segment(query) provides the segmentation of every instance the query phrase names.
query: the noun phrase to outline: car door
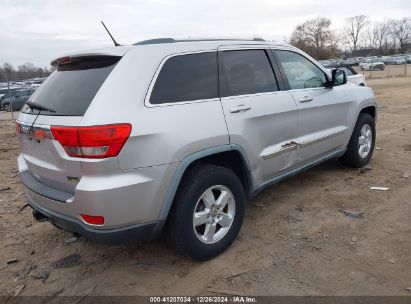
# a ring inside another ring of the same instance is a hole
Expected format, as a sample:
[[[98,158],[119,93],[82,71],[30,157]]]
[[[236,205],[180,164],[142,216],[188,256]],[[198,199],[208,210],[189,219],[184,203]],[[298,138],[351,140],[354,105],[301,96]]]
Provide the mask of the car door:
[[[17,107],[21,99],[25,97],[25,91],[23,91],[17,94],[13,97],[10,98],[10,102],[13,106],[13,109],[17,109]]]
[[[298,137],[299,163],[307,163],[319,158],[339,149],[343,149],[348,128],[347,123],[347,119],[349,98],[344,91],[344,86],[337,86],[331,87],[327,86],[328,78],[325,72],[304,55],[290,50],[275,50],[280,68],[288,82],[289,90],[297,103],[298,113]]]
[[[295,142],[297,134],[297,106],[290,93],[282,89],[284,84],[276,77],[273,69],[279,69],[272,63],[272,55],[269,50],[261,46],[257,48],[224,46],[219,48],[219,65],[221,85],[221,101],[230,137],[230,143],[240,146],[246,153],[251,167],[253,178],[253,185],[256,187],[268,180],[273,176],[295,164],[297,157],[297,146]]]
[[[17,109],[15,110],[20,110],[21,108],[25,103],[28,99],[31,94],[29,90],[26,90],[19,96],[18,100],[15,101],[13,105],[13,108]]]

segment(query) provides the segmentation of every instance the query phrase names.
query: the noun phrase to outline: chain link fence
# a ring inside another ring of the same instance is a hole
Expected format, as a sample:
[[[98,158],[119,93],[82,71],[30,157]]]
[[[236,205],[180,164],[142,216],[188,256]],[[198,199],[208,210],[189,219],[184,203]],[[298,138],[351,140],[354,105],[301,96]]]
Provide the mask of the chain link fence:
[[[411,76],[411,64],[403,64],[399,65],[385,65],[385,66],[384,70],[363,70],[357,66],[353,67],[357,72],[362,74],[365,75],[366,79],[391,78],[389,77],[404,77]]]

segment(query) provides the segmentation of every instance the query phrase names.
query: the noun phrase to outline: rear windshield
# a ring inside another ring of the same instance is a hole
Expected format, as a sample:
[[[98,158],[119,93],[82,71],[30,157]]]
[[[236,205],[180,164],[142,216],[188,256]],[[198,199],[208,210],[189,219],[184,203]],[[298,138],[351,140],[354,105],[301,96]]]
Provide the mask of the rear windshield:
[[[29,99],[32,102],[53,110],[55,112],[42,111],[41,114],[45,115],[68,116],[83,116],[98,91],[121,57],[107,56],[92,56],[87,57],[73,58],[69,63],[59,64],[57,68],[37,90]],[[26,105],[23,107],[22,112],[29,113],[38,114],[38,111],[32,109]]]

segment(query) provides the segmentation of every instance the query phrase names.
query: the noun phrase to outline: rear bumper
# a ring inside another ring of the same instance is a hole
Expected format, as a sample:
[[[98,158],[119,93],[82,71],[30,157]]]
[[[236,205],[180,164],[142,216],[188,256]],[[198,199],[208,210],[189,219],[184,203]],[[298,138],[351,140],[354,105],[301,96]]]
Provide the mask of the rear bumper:
[[[21,180],[24,186],[29,205],[58,228],[81,235],[91,240],[104,243],[117,244],[132,242],[139,242],[155,238],[161,233],[164,221],[158,217],[164,198],[164,193],[167,188],[163,186],[169,183],[176,165],[168,165],[124,171],[111,170],[112,174],[108,174],[94,170],[84,170],[95,174],[91,175],[83,175],[81,179],[73,193],[54,188],[36,178],[28,168],[24,158],[21,154],[18,159]],[[94,225],[85,223],[80,214],[98,215],[103,216],[105,220],[103,225]],[[92,165],[84,164],[85,168]]]
[[[47,181],[39,178],[34,170],[29,169],[22,154],[18,159],[18,163],[21,180],[25,186],[28,199],[35,206],[58,215],[62,215],[95,230],[101,231],[123,229],[123,227],[131,227],[160,221],[159,214],[164,200],[165,192],[174,172],[176,164],[167,165],[124,171],[118,169],[118,164],[115,159],[106,161],[103,166],[86,163],[82,164],[83,171],[90,174],[83,174],[74,191],[68,192],[56,188]],[[103,216],[105,220],[103,225],[97,226],[85,223],[80,214]],[[37,168],[33,164],[33,169]]]
[[[158,236],[159,227],[163,225],[158,221],[134,225],[113,229],[95,229],[89,226],[86,226],[83,222],[52,211],[38,205],[34,200],[31,191],[27,189],[28,202],[32,209],[46,219],[52,224],[58,228],[66,231],[80,235],[90,240],[101,243],[110,244],[116,244],[135,243],[152,239]]]

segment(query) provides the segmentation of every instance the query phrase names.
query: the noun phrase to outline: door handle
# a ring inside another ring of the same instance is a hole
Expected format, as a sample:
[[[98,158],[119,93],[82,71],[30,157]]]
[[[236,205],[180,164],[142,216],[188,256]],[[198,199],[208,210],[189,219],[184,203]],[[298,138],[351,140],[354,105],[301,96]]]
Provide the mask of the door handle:
[[[230,108],[230,112],[232,113],[236,113],[249,110],[251,109],[251,106],[243,105],[245,104],[242,104],[238,105],[232,108]]]
[[[313,99],[313,97],[309,96],[305,96],[298,101],[302,103],[308,102],[311,102]]]

